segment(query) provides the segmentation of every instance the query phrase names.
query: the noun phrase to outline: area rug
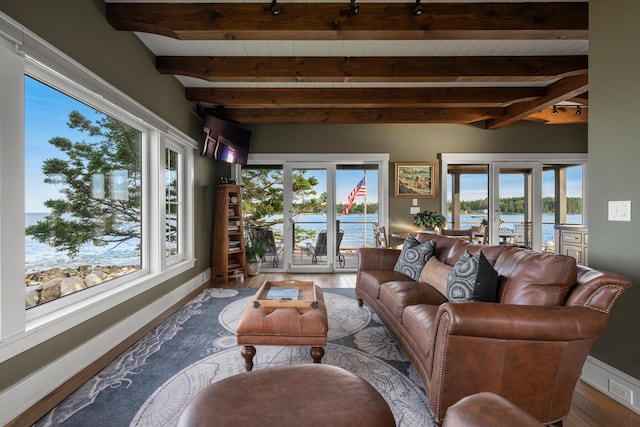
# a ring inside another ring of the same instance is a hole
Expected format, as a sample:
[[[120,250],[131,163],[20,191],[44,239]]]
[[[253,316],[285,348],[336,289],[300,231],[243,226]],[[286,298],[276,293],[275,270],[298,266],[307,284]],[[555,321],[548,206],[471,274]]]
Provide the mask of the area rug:
[[[244,371],[244,362],[235,338],[235,328],[242,312],[254,295],[255,289],[215,289],[205,290],[124,353],[97,375],[82,386],[34,425],[39,426],[137,426],[144,427],[175,426],[182,410],[196,394],[209,384]],[[329,326],[328,342],[322,362],[344,368],[358,375],[374,386],[387,401],[395,417],[397,426],[408,427],[436,427],[422,385],[415,371],[395,340],[375,315],[366,307],[357,307],[353,289],[324,289]],[[308,347],[259,346],[254,361],[254,370],[270,367],[312,362]]]

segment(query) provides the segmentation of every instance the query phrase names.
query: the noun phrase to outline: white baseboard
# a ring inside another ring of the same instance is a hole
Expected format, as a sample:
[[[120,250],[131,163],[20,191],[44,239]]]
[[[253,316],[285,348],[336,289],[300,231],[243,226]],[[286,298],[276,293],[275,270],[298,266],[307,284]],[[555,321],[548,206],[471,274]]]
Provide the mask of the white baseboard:
[[[640,381],[614,368],[595,358],[589,355],[583,367],[581,379],[588,384],[640,415]],[[620,397],[623,393],[627,398]]]
[[[147,324],[155,319],[179,300],[185,297],[209,280],[211,271],[207,269],[183,285],[117,324],[56,360],[47,365],[0,393],[0,425],[4,425],[44,398],[62,384],[84,369],[112,348],[114,343],[122,342],[141,326]]]

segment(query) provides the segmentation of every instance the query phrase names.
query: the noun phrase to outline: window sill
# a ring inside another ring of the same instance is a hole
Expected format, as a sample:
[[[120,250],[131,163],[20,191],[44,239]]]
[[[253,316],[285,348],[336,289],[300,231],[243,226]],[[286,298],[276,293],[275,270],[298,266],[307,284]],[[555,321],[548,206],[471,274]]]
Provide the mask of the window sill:
[[[25,331],[5,339],[0,344],[0,363],[11,358],[88,320],[131,299],[164,282],[194,267],[196,259],[189,259],[176,264],[161,273],[150,273],[105,290],[97,289],[90,295],[80,293],[68,296],[70,303],[65,303],[64,299],[58,301],[65,304],[43,315],[37,315],[27,321]],[[88,289],[83,292],[91,292],[95,289]],[[70,299],[75,296],[75,301]]]

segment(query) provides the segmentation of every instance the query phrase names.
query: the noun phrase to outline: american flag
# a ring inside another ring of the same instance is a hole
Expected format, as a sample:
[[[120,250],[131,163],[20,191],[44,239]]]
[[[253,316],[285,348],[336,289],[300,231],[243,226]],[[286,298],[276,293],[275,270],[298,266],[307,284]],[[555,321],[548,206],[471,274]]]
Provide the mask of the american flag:
[[[347,203],[343,211],[344,214],[348,214],[349,211],[356,197],[361,196],[366,196],[366,176],[362,178],[362,179],[350,193],[348,197]]]

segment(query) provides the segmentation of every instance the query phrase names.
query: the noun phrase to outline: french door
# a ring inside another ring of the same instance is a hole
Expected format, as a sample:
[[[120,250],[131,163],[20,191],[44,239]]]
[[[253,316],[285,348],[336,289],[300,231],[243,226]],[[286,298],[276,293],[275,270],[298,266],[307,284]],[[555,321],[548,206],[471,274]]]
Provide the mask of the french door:
[[[266,228],[273,242],[260,267],[261,271],[312,272],[355,271],[357,264],[357,248],[375,246],[374,229],[387,225],[388,181],[388,154],[250,154],[248,163],[237,176],[243,183],[243,209],[248,223],[246,228]]]
[[[336,240],[335,209],[329,207],[334,207],[334,187],[335,165],[328,163],[289,162],[284,165],[283,182],[284,186],[283,199],[284,212],[283,217],[284,255],[285,270],[293,272],[313,271],[318,272],[328,272],[333,270],[335,259],[331,254],[336,254]]]
[[[581,153],[568,154],[564,153],[539,154],[525,153],[486,154],[482,153],[442,153],[441,157],[442,211],[448,213],[450,228],[468,228],[472,226],[485,226],[489,244],[514,244],[548,252],[555,252],[555,239],[554,226],[567,223],[588,226],[583,206],[587,206],[586,194],[587,156]]]

